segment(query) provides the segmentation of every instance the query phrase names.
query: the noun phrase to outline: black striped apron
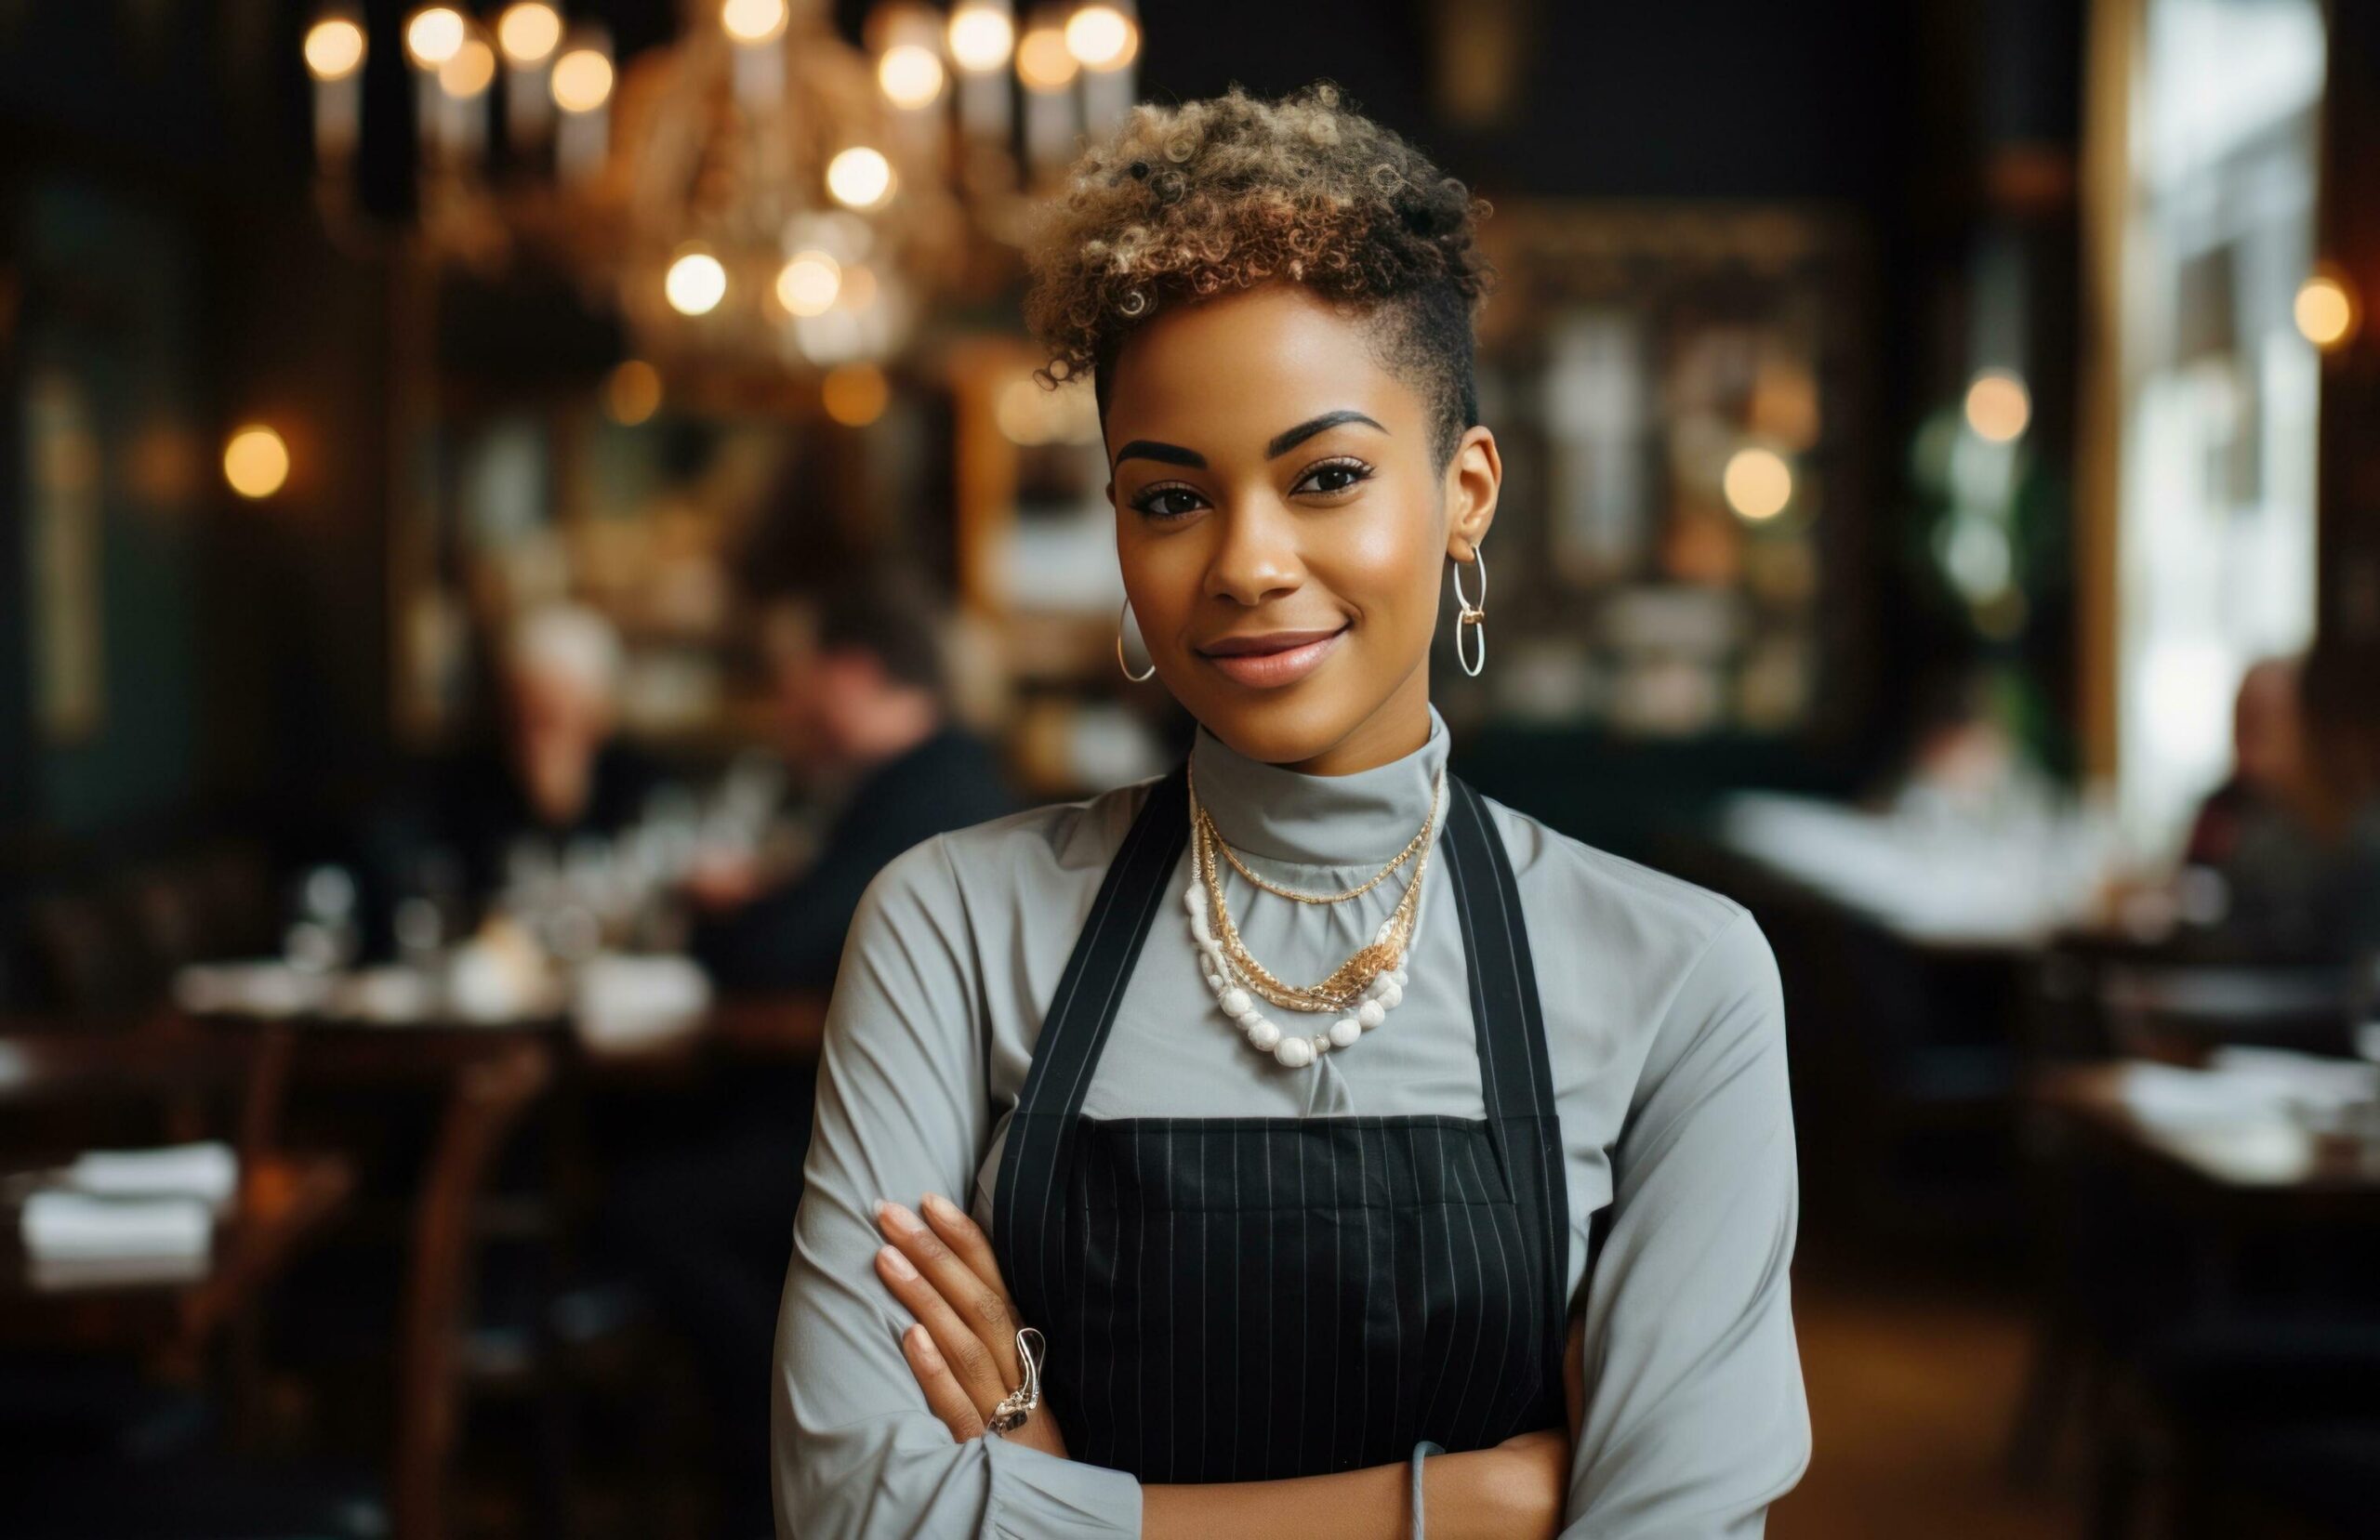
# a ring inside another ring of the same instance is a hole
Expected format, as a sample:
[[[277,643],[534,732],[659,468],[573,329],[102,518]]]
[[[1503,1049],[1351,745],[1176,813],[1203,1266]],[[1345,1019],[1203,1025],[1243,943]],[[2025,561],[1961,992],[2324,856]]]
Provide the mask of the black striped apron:
[[[1157,782],[1109,868],[1049,1008],[1009,1132],[995,1193],[993,1244],[1023,1318],[1046,1335],[1045,1384],[1071,1455],[1157,1483],[1271,1480],[1395,1463],[1425,1437],[1457,1452],[1565,1423],[1562,1371],[1568,1225],[1562,1149],[1533,967],[1509,858],[1479,796],[1455,776],[1440,850],[1461,918],[1487,1115],[1089,1119],[1080,1109],[1135,958],[1158,914],[1181,917],[1176,865],[1187,841],[1184,772]],[[1215,1051],[1251,1051],[1219,1034]]]

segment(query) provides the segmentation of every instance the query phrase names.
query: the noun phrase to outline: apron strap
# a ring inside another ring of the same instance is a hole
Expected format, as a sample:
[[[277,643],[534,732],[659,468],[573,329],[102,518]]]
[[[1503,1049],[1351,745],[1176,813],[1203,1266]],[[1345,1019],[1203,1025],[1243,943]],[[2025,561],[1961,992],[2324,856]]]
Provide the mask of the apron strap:
[[[1066,1261],[1056,1208],[1066,1201],[1060,1183],[1064,1142],[1082,1107],[1132,967],[1157,914],[1175,897],[1171,876],[1187,842],[1187,761],[1154,784],[1107,870],[1044,1018],[1007,1137],[995,1192],[993,1239],[1011,1292],[1021,1300],[1062,1297]],[[1014,1243],[1021,1234],[1033,1240],[1021,1249]]]
[[[1453,797],[1445,832],[1448,860],[1462,929],[1486,1109],[1506,1179],[1529,1221],[1523,1227],[1542,1281],[1548,1316],[1542,1326],[1551,1351],[1546,1384],[1555,1415],[1562,1415],[1561,1351],[1567,1335],[1567,1253],[1570,1237],[1564,1151],[1538,984],[1511,857],[1484,798],[1464,781],[1448,773]]]
[[[1047,1011],[1007,1137],[995,1194],[993,1243],[1012,1294],[1029,1313],[1042,1302],[1067,1297],[1075,1257],[1068,1257],[1061,1179],[1069,1139],[1135,960],[1157,915],[1176,897],[1171,878],[1187,842],[1186,762],[1154,784],[1106,873]],[[1453,797],[1442,836],[1462,933],[1484,1099],[1496,1154],[1525,1220],[1522,1227],[1541,1287],[1545,1362],[1539,1415],[1562,1416],[1561,1353],[1567,1328],[1567,1272],[1569,1237],[1564,1154],[1533,961],[1509,854],[1482,797],[1459,777],[1447,775]]]

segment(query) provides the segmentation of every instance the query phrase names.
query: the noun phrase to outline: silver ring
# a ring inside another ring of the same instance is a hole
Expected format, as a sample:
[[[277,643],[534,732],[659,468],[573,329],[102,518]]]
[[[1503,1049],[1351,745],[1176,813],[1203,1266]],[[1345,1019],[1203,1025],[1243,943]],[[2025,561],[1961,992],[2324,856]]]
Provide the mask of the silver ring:
[[[1041,1396],[1041,1360],[1047,1346],[1040,1331],[1029,1326],[1018,1329],[1015,1339],[1019,1356],[1024,1368],[1024,1383],[997,1404],[986,1425],[991,1432],[1005,1434],[1021,1428],[1039,1406]]]

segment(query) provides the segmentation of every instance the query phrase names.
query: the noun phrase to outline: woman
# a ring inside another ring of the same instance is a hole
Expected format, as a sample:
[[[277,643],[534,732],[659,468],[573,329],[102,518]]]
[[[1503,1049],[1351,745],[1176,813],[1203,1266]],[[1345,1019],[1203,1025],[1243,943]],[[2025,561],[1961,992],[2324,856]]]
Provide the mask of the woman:
[[[1426,1520],[1430,1534],[1750,1535],[1806,1463],[1809,1437],[1787,1293],[1797,1199],[1778,986],[1770,951],[1745,912],[1726,899],[1578,845],[1444,775],[1448,735],[1428,694],[1446,562],[1455,561],[1462,666],[1484,663],[1484,564],[1501,464],[1473,400],[1471,313],[1484,283],[1466,191],[1322,87],[1271,104],[1239,95],[1138,112],[1111,142],[1088,151],[1038,249],[1032,314],[1061,380],[1091,373],[1104,422],[1124,587],[1156,677],[1201,724],[1188,764],[1156,782],[942,836],[896,860],[862,902],[834,995],[778,1346],[776,1488],[783,1533],[1382,1535]]]

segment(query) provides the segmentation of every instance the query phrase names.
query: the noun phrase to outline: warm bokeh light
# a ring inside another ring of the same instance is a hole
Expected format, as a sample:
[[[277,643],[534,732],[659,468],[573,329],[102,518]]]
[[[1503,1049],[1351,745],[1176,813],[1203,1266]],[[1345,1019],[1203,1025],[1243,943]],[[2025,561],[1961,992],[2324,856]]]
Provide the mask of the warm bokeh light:
[[[814,249],[797,253],[781,270],[774,288],[779,302],[790,313],[797,316],[811,316],[822,313],[833,306],[841,288],[841,268],[831,256]]]
[[[649,420],[660,407],[663,392],[661,378],[654,367],[644,361],[632,359],[618,364],[609,375],[605,388],[606,410],[614,421],[631,428]]]
[[[891,193],[892,183],[892,165],[881,151],[866,147],[852,147],[835,155],[826,167],[827,189],[837,202],[855,209],[871,208],[882,203]]]
[[[994,398],[994,421],[1004,437],[1020,445],[1098,442],[1101,435],[1093,393],[1078,388],[1049,389],[1028,375],[1011,379]]]
[[[1978,437],[1994,443],[2011,442],[2022,435],[2029,425],[2030,411],[2030,392],[2022,379],[2004,370],[1985,370],[1975,376],[1964,397],[1964,414],[1969,426]]]
[[[788,22],[787,0],[727,0],[721,11],[721,27],[738,44],[749,46],[768,43],[782,34]]]
[[[552,54],[561,42],[562,28],[559,12],[542,0],[522,0],[503,11],[497,29],[498,42],[508,59],[523,67],[539,63]]]
[[[1052,25],[1030,28],[1019,42],[1016,58],[1017,71],[1021,83],[1032,91],[1050,92],[1063,89],[1072,83],[1080,66],[1068,47],[1064,31]]]
[[[864,309],[876,300],[879,286],[876,273],[866,265],[854,264],[844,269],[841,275],[840,303],[847,309]]]
[[[315,78],[327,81],[342,79],[355,72],[364,63],[367,49],[365,34],[353,21],[342,19],[329,19],[317,22],[306,34],[303,49],[307,66]]]
[[[1005,67],[1015,46],[1014,24],[1009,13],[995,6],[978,3],[962,3],[951,15],[945,34],[951,58],[959,69],[978,74]]]
[[[484,42],[474,38],[467,40],[438,71],[441,88],[452,97],[468,99],[484,92],[494,81],[497,68],[496,52]]]
[[[1137,26],[1114,5],[1089,4],[1077,10],[1064,25],[1064,39],[1069,55],[1084,68],[1096,72],[1112,71],[1130,63],[1138,51]]]
[[[614,83],[614,69],[608,57],[594,48],[576,48],[562,55],[554,65],[551,81],[551,92],[556,105],[566,112],[588,112],[601,108],[608,99]]]
[[[222,458],[223,472],[231,488],[241,496],[258,500],[270,497],[284,485],[290,469],[290,457],[284,441],[271,428],[251,424],[237,429],[227,441]]]
[[[1761,447],[1746,447],[1736,452],[1726,464],[1721,486],[1727,504],[1741,518],[1754,521],[1769,520],[1783,511],[1792,498],[1793,472],[1785,458],[1772,450]]]
[[[672,261],[665,276],[664,292],[668,304],[681,313],[691,317],[707,314],[724,299],[728,285],[727,272],[716,257],[703,251],[684,252]]]
[[[406,24],[405,44],[409,57],[419,69],[436,70],[452,58],[461,47],[468,34],[468,26],[461,13],[448,6],[432,6],[416,12]]]
[[[847,427],[863,427],[880,416],[890,401],[890,385],[882,370],[873,364],[862,362],[840,365],[826,373],[821,384],[823,408],[833,420]]]
[[[879,60],[878,70],[879,83],[888,100],[901,109],[915,110],[929,106],[942,92],[945,75],[940,57],[932,49],[918,44],[898,44],[887,49]]]
[[[2354,333],[2357,316],[2353,297],[2343,282],[2329,274],[2319,274],[2304,281],[2294,300],[2294,318],[2298,330],[2311,344],[2327,350],[2340,346]]]

